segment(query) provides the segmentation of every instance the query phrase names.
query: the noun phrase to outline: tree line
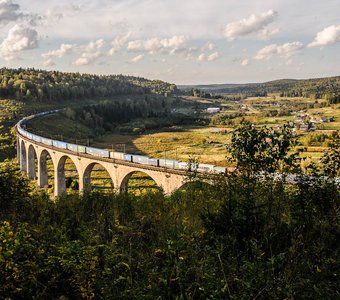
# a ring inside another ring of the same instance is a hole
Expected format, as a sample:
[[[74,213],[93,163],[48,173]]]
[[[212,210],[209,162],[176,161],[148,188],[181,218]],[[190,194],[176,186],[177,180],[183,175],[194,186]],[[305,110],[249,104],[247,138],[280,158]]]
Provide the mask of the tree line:
[[[11,98],[28,102],[32,101],[37,102],[55,102],[57,101],[88,98],[107,97],[124,94],[134,94],[153,93],[170,95],[176,91],[176,85],[157,80],[148,80],[144,78],[130,76],[116,75],[97,75],[74,73],[70,73],[55,71],[48,71],[32,69],[14,69],[0,68],[0,97],[5,98]]]
[[[187,92],[192,95],[207,98],[223,98],[218,94],[240,94],[244,96],[263,97],[270,93],[278,93],[283,97],[303,97],[328,100],[331,104],[340,103],[340,76],[333,77],[320,78],[304,80],[298,80],[286,79],[278,80],[262,83],[242,84],[228,85],[219,87],[219,85],[206,86],[203,91],[193,88]]]

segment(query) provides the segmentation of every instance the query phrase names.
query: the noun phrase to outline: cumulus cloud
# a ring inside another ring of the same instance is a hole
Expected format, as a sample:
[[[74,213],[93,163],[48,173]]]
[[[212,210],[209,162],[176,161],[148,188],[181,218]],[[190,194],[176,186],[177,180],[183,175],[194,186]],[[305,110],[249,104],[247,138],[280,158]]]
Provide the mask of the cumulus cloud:
[[[266,26],[274,21],[278,17],[278,13],[272,10],[268,10],[268,11],[259,15],[252,14],[249,18],[245,18],[241,20],[227,24],[224,31],[224,35],[227,39],[232,40],[236,39],[238,37],[246,35],[263,30]]]
[[[25,26],[17,24],[9,30],[8,35],[3,41],[0,45],[0,56],[6,60],[11,60],[17,57],[20,52],[24,50],[33,49],[38,47],[38,35],[37,31],[33,29],[28,27],[23,27]]]
[[[215,52],[211,54],[201,53],[197,58],[198,61],[207,61],[211,62],[216,60],[220,58],[221,56],[219,52]]]
[[[315,38],[314,37],[314,41],[309,44],[308,47],[321,47],[334,44],[338,42],[340,42],[340,25],[333,25],[323,29],[322,31],[318,32]]]
[[[206,55],[203,53],[201,53],[198,57],[197,59],[200,61],[205,61],[206,59]]]
[[[207,60],[210,61],[214,61],[220,58],[220,54],[217,52],[215,52],[213,53],[209,55],[208,54]]]
[[[282,45],[272,44],[267,46],[263,48],[258,51],[254,58],[257,60],[270,59],[273,55],[277,55],[283,58],[289,59],[303,49],[303,44],[300,42],[288,42]]]
[[[142,54],[136,56],[129,61],[132,63],[136,63],[143,59],[144,55]]]
[[[42,57],[47,59],[52,58],[61,58],[68,54],[70,54],[76,49],[76,45],[70,44],[61,44],[59,49],[50,51],[42,54]]]
[[[128,32],[122,35],[117,36],[111,43],[112,47],[109,51],[109,55],[113,55],[124,46],[127,41],[131,35],[131,32]]]
[[[249,59],[246,58],[241,61],[241,66],[247,66],[249,63]]]
[[[22,16],[22,13],[20,13],[20,7],[19,5],[14,3],[10,0],[0,0],[0,24],[6,24],[12,21],[15,21]]]
[[[184,48],[187,39],[183,36],[175,36],[168,38],[160,39],[156,37],[144,40],[137,40],[128,42],[127,51],[143,51],[148,52],[151,54],[161,53],[162,54],[169,53],[173,54]]]
[[[272,30],[270,30],[266,28],[264,29],[259,31],[258,35],[257,33],[257,38],[260,40],[267,40],[271,37],[276,35],[281,31],[277,28]]]
[[[80,66],[92,64],[96,59],[102,56],[101,49],[105,44],[105,42],[103,39],[99,39],[91,42],[85,46],[81,47],[83,50],[83,52],[79,58],[73,62],[73,65]]]

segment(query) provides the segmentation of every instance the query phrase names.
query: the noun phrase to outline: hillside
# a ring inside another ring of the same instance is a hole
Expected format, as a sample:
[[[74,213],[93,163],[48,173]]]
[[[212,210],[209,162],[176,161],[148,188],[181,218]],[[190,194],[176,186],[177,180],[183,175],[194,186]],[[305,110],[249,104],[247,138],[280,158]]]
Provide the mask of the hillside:
[[[9,98],[29,102],[50,102],[76,99],[79,100],[87,98],[109,97],[124,94],[131,94],[136,93],[141,94],[145,93],[170,94],[176,90],[176,85],[158,80],[150,80],[143,78],[130,76],[116,75],[107,75],[109,76],[74,73],[68,73],[56,71],[48,71],[32,69],[12,69],[2,68],[0,71],[0,98]]]
[[[223,84],[201,85],[179,85],[178,88],[186,93],[192,89],[198,89],[206,92],[215,93],[238,94],[245,94],[249,96],[253,96],[264,95],[268,93],[278,93],[282,96],[291,97],[304,97],[323,98],[328,100],[333,103],[338,103],[340,99],[340,76],[333,77],[309,79],[305,80],[285,79],[271,81],[263,83],[235,84]]]
[[[14,153],[14,137],[10,132],[11,129],[18,120],[25,115],[29,115],[36,112],[66,107],[76,107],[88,105],[98,104],[107,99],[123,97],[127,95],[140,95],[139,99],[145,100],[151,94],[169,95],[176,91],[176,85],[159,80],[150,80],[138,77],[118,75],[112,75],[106,76],[75,73],[68,73],[56,71],[48,71],[32,69],[14,69],[0,68],[0,162],[6,158],[13,157]],[[160,97],[156,99],[162,99],[165,97]],[[160,100],[160,106],[163,102]]]

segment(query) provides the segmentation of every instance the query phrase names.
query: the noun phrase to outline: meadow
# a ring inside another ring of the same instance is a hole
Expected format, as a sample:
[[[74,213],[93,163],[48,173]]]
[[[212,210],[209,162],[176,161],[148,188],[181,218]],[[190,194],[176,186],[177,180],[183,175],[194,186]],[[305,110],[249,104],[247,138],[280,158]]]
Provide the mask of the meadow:
[[[303,158],[302,167],[306,166],[312,161],[317,163],[323,154],[328,150],[332,143],[332,136],[336,136],[340,127],[340,110],[338,104],[327,105],[327,101],[296,97],[290,98],[273,95],[266,97],[251,97],[238,101],[222,101],[218,103],[216,99],[212,100],[192,97],[184,97],[184,101],[191,102],[192,106],[177,109],[176,113],[188,114],[193,115],[198,104],[200,108],[195,111],[200,113],[198,118],[205,120],[205,125],[194,124],[190,125],[178,125],[140,131],[134,130],[127,133],[119,132],[119,127],[144,125],[138,120],[130,123],[122,124],[112,131],[105,131],[101,134],[95,134],[93,128],[78,120],[67,117],[64,113],[60,113],[33,120],[28,125],[28,130],[48,137],[69,142],[122,152],[144,155],[159,158],[174,159],[182,161],[194,160],[214,165],[232,167],[233,165],[227,158],[226,146],[230,143],[233,130],[244,120],[248,120],[258,126],[267,126],[275,129],[284,124],[290,124],[295,127],[295,133],[298,143],[292,151],[298,151]],[[137,173],[129,180],[129,191],[138,194],[149,191],[157,191],[155,182],[145,174]],[[93,188],[106,191],[112,191],[109,175],[99,168],[93,172],[92,177]],[[304,115],[304,123],[315,121],[315,129],[310,132],[296,126],[296,121],[299,115]],[[217,114],[206,114],[204,107],[220,105],[221,111]],[[67,162],[64,175],[78,181],[77,176]],[[321,122],[322,118],[332,119],[332,122]],[[68,192],[72,192],[71,186]]]

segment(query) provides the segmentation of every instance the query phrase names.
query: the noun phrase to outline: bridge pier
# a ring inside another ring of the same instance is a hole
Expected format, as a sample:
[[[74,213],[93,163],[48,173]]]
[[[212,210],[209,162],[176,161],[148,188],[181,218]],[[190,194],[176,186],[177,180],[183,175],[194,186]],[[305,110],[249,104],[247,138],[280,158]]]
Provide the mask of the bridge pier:
[[[25,172],[27,172],[27,156],[26,149],[24,141],[21,141],[20,150],[21,154],[20,152],[20,169]]]
[[[18,137],[17,136],[16,143],[17,157],[17,161],[20,166],[20,155],[21,157],[20,152],[20,141]]]
[[[27,166],[27,175],[29,179],[34,179],[36,178],[35,161],[35,151],[33,147],[35,146],[31,145],[28,148]]]
[[[48,185],[48,175],[46,157],[46,153],[42,152],[39,157],[38,160],[38,186],[42,188]]]
[[[66,190],[66,185],[64,171],[64,167],[59,167],[54,170],[54,196],[57,197],[61,196]]]

